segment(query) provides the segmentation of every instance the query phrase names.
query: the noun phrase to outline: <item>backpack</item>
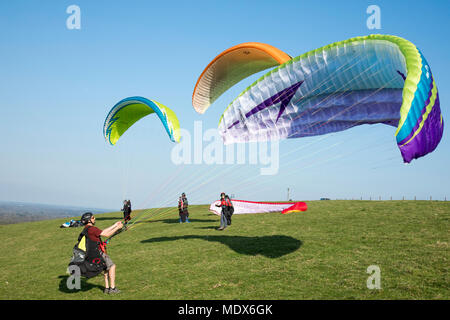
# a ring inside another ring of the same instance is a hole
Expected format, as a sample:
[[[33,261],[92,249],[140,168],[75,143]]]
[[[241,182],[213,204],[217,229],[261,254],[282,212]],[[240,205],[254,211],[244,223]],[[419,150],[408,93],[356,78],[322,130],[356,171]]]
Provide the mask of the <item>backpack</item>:
[[[91,227],[87,227],[79,234],[78,240],[73,249],[73,255],[70,262],[69,261],[69,266],[74,265],[78,266],[80,269],[80,274],[85,277],[88,278],[94,277],[106,269],[106,264],[101,254],[99,247],[99,243],[91,240],[88,235],[88,229]]]

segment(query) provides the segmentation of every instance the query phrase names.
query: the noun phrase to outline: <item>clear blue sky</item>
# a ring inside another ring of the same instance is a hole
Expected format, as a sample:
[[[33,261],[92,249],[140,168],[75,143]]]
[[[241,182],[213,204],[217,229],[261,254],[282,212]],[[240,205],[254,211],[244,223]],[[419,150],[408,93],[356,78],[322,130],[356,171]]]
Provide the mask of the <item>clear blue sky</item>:
[[[405,166],[395,142],[393,128],[381,125],[360,127],[329,136],[282,141],[280,145],[280,170],[275,176],[259,176],[260,165],[187,165],[180,169],[172,163],[170,155],[173,147],[157,118],[148,116],[130,129],[113,148],[105,143],[102,133],[104,119],[111,107],[122,98],[139,95],[161,102],[176,112],[183,128],[193,131],[194,121],[202,120],[204,129],[215,128],[227,104],[260,75],[246,79],[216,101],[206,114],[200,115],[193,110],[191,100],[193,88],[199,75],[212,58],[225,49],[239,43],[252,41],[268,43],[294,56],[333,42],[371,33],[393,34],[408,39],[419,47],[430,64],[439,90],[442,112],[446,126],[450,123],[448,104],[450,96],[449,55],[450,1],[139,1],[4,1],[0,2],[0,101],[1,115],[0,200],[20,201],[108,208],[119,208],[124,197],[130,198],[137,208],[176,204],[178,194],[185,191],[192,203],[210,203],[222,191],[250,200],[285,200],[288,186],[294,199],[311,200],[322,197],[339,198],[396,198],[441,199],[450,198],[449,148],[448,129],[436,151]],[[66,28],[67,7],[74,4],[81,8],[81,30],[70,30]],[[368,30],[366,8],[373,3],[381,8],[381,30]]]

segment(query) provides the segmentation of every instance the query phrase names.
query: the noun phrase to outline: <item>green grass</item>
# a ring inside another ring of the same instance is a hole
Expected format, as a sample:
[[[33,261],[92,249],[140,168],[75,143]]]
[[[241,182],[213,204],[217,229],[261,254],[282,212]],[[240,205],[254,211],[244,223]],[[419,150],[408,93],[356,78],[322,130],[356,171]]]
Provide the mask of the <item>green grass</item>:
[[[216,231],[220,218],[208,212],[208,206],[190,206],[190,224],[178,224],[177,210],[155,221],[136,223],[136,227],[113,238],[107,250],[117,266],[117,284],[122,292],[115,296],[103,295],[103,276],[83,281],[81,291],[71,291],[66,288],[66,268],[71,256],[73,247],[81,228],[60,229],[59,225],[68,219],[35,222],[0,226],[0,299],[449,299],[449,229],[450,203],[429,201],[311,201],[307,212],[287,215],[273,214],[233,215],[233,225],[223,231]],[[366,285],[368,275],[365,270],[371,265],[378,265],[381,269],[381,290],[369,290]],[[97,215],[97,227],[105,228],[121,218],[122,212]]]

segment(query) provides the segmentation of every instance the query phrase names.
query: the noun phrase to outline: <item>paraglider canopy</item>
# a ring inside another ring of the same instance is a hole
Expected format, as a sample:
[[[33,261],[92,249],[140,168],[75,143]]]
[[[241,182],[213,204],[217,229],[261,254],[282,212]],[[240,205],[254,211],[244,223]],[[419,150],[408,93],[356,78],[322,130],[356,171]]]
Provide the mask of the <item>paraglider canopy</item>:
[[[282,51],[270,45],[256,42],[250,42],[237,45],[224,51],[211,61],[199,77],[194,89],[192,101],[194,109],[202,115],[214,101],[227,90],[240,81],[251,75],[271,67],[279,65],[288,61],[292,58]]]
[[[158,102],[141,97],[136,96],[123,99],[116,104],[110,111],[105,121],[103,130],[105,139],[112,145],[115,145],[121,136],[136,122],[149,114],[156,113],[163,125],[170,139],[174,142],[179,142],[180,138],[180,134],[179,131],[180,127],[178,119],[175,113],[170,109]]]
[[[307,204],[304,202],[298,202],[296,203],[290,207],[283,210],[282,213],[282,214],[286,214],[305,211],[307,210]]]
[[[247,214],[258,213],[281,212],[284,214],[290,212],[306,211],[307,207],[306,203],[302,202],[293,203],[291,202],[259,202],[243,200],[231,199],[234,209],[234,214]],[[220,200],[214,201],[216,202],[211,203],[209,211],[217,215],[221,215],[221,210],[217,208],[219,204],[220,207]]]
[[[383,124],[397,128],[395,136],[404,161],[408,163],[433,151],[440,142],[443,132],[443,119],[441,114],[438,90],[429,64],[416,46],[407,40],[395,36],[385,35],[370,35],[336,42],[303,54],[288,61],[267,73],[240,94],[225,110],[220,120],[219,130],[225,144],[239,142],[264,141],[308,137],[346,130],[364,124]],[[216,77],[217,72],[211,72],[211,77],[220,89],[227,87]],[[221,78],[237,79],[225,73],[220,75]],[[196,107],[207,106],[205,100],[198,100],[202,103]],[[212,92],[219,92],[214,86],[210,85]]]

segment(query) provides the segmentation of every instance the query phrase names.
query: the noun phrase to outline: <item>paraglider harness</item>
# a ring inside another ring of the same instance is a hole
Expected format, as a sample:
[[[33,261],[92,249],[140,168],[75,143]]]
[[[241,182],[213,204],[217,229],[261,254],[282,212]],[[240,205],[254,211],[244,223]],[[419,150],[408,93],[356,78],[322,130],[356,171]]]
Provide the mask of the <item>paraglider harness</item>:
[[[226,217],[228,226],[229,225],[231,225],[231,218],[234,212],[234,208],[232,204],[230,199],[227,197],[226,197],[222,200],[221,201],[222,211],[223,211]]]
[[[71,260],[68,266],[75,265],[80,268],[80,274],[85,277],[88,278],[94,277],[106,269],[106,263],[102,256],[102,252],[106,253],[106,245],[103,241],[98,242],[94,241],[89,238],[88,231],[91,226],[87,226],[79,235],[78,240],[73,249],[73,255]]]
[[[71,220],[68,222],[66,222],[61,225],[60,228],[64,228],[75,227],[83,226],[82,225],[81,221],[77,220]]]
[[[178,204],[179,213],[181,222],[185,222],[188,217],[189,217],[188,206],[188,202],[186,197],[185,196],[181,196],[179,199]]]
[[[131,204],[127,203],[125,203],[123,208],[120,210],[124,212],[124,223],[126,223],[131,220],[131,211],[132,213]]]

